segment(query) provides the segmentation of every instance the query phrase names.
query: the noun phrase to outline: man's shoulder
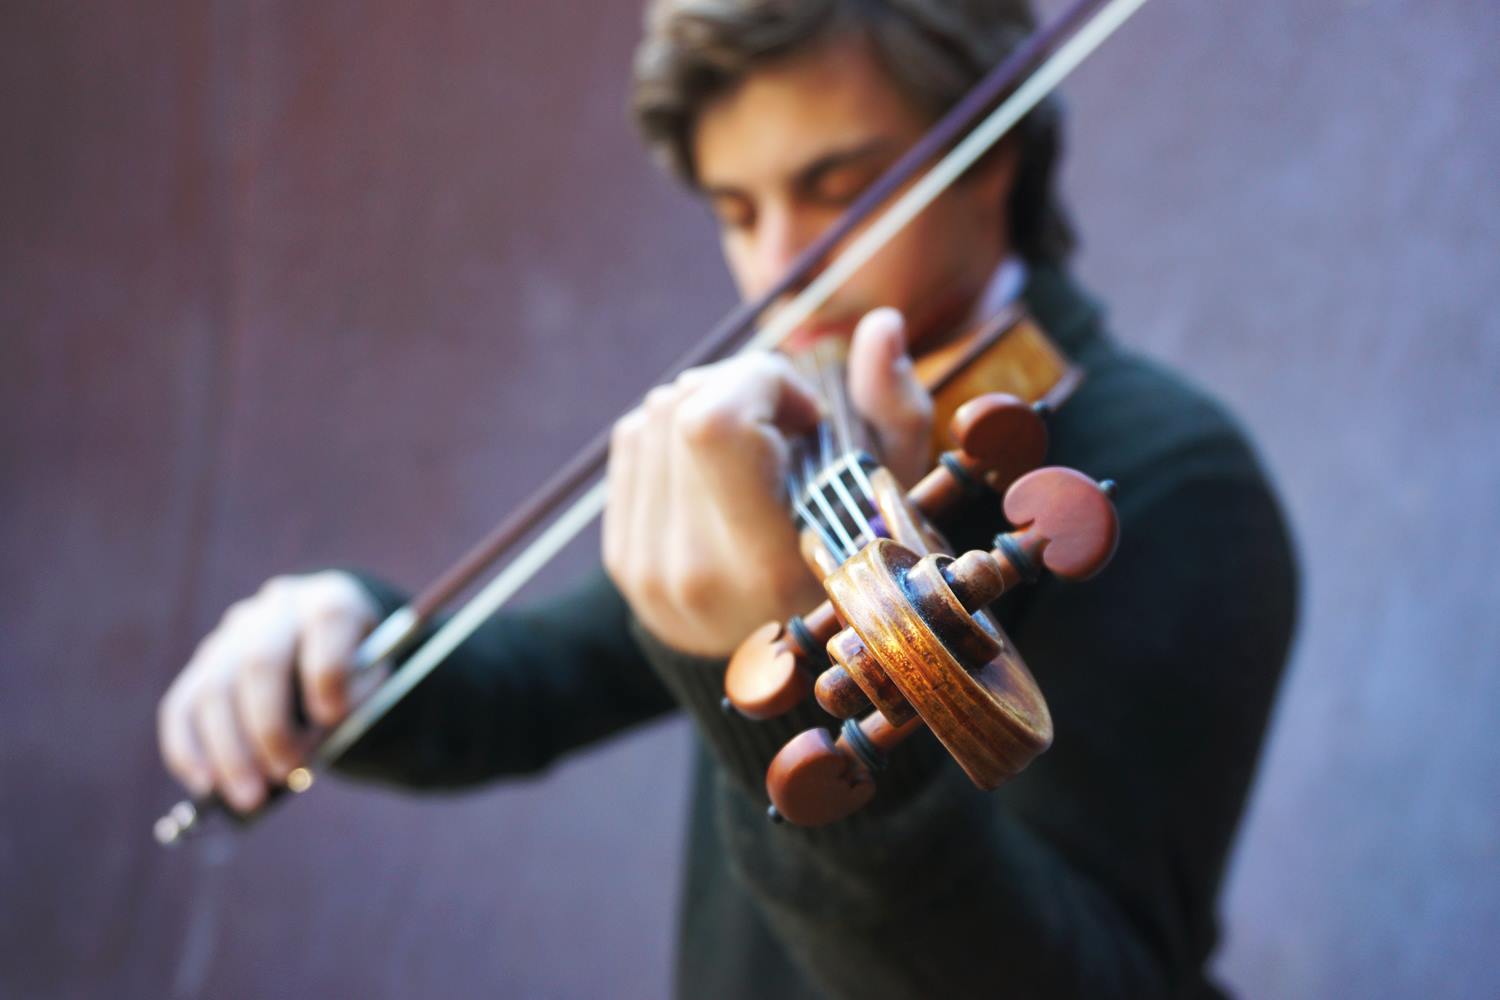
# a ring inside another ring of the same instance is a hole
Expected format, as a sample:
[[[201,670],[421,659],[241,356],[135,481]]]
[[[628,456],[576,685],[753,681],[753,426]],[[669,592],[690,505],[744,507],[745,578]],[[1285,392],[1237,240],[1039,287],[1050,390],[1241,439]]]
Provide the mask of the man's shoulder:
[[[1241,478],[1260,484],[1266,481],[1246,431],[1212,395],[1169,367],[1124,348],[1107,331],[1106,308],[1063,267],[1039,265],[1032,271],[1026,293],[1029,306],[1062,349],[1084,368],[1085,376],[1080,386],[1052,418],[1049,463],[1071,465],[1099,479],[1114,478],[1124,489],[1139,486],[1144,478],[1154,481],[1195,477]]]
[[[1194,479],[1235,480],[1264,487],[1267,480],[1247,432],[1218,399],[1183,376],[1156,362],[1126,350],[1111,350],[1094,360],[1075,394],[1051,419],[1053,447],[1048,462],[1073,466],[1097,478],[1115,479],[1124,490],[1134,490],[1152,482],[1159,486]]]
[[[1119,488],[1114,500],[1121,519],[1122,547],[1110,572],[1122,576],[1142,575],[1159,580],[1168,561],[1186,580],[1223,565],[1260,566],[1262,581],[1289,597],[1295,593],[1295,550],[1283,505],[1245,429],[1221,402],[1183,376],[1154,361],[1129,352],[1113,350],[1090,366],[1086,380],[1052,420],[1053,447],[1047,461],[1080,469],[1097,480],[1113,479]]]

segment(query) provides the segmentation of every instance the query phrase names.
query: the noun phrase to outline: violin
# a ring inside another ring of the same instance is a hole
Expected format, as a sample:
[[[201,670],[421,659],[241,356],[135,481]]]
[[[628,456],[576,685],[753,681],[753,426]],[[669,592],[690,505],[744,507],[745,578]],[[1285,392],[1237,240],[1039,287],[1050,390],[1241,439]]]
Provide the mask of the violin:
[[[1035,324],[1013,309],[915,363],[957,447],[941,453],[933,469],[908,493],[864,450],[851,449],[847,403],[835,390],[827,402],[833,415],[814,437],[823,447],[831,435],[843,444],[835,458],[822,460],[817,477],[792,483],[793,507],[802,525],[802,553],[829,597],[809,614],[759,627],[733,652],[726,672],[724,708],[760,721],[785,714],[812,694],[827,713],[844,722],[837,739],[819,726],[795,736],[772,760],[766,780],[770,819],[812,827],[842,819],[870,802],[888,754],[925,723],[980,789],[992,790],[1017,773],[1052,743],[1052,727],[1045,700],[1020,655],[986,607],[1046,570],[1067,581],[1084,581],[1104,569],[1118,544],[1118,521],[1111,499],[1114,483],[1098,483],[1073,469],[1040,467],[1048,445],[1045,415],[1063,403],[1082,377]],[[1004,517],[1015,529],[996,537],[993,549],[953,556],[934,524],[961,507],[1003,496]],[[824,360],[819,385],[837,386],[838,355]],[[971,397],[975,385],[991,390]]]
[[[1037,469],[1046,440],[1040,412],[1064,399],[1079,377],[1035,325],[1011,312],[946,341],[915,364],[934,398],[939,425],[952,427],[959,447],[941,453],[937,467],[906,495],[864,450],[842,449],[835,459],[858,486],[867,520],[862,537],[838,538],[830,520],[804,519],[803,551],[830,598],[807,616],[757,630],[734,655],[726,682],[729,703],[752,719],[784,711],[816,687],[819,703],[846,723],[837,742],[819,729],[793,739],[773,763],[767,780],[773,817],[799,823],[830,822],[868,802],[881,758],[924,720],[980,787],[994,787],[1051,743],[1051,723],[1035,682],[984,606],[1044,567],[1063,577],[1083,578],[1101,569],[1114,549],[1117,526],[1106,488],[1071,470]],[[992,147],[1146,0],[1077,0],[992,71],[816,239],[765,294],[736,308],[662,380],[734,352],[777,348],[888,241]],[[608,427],[458,562],[369,633],[354,656],[356,675],[392,667],[390,676],[317,743],[306,762],[251,815],[239,816],[215,795],[180,802],[156,822],[153,835],[164,845],[178,842],[214,813],[251,821],[290,792],[306,791],[316,773],[334,762],[603,511]],[[934,526],[960,497],[1004,493],[1004,512],[1016,530],[997,539],[994,551],[946,556]],[[829,500],[820,483],[849,485],[833,467],[809,466],[792,486],[793,502]],[[437,614],[528,538],[528,543],[463,606],[427,635]]]

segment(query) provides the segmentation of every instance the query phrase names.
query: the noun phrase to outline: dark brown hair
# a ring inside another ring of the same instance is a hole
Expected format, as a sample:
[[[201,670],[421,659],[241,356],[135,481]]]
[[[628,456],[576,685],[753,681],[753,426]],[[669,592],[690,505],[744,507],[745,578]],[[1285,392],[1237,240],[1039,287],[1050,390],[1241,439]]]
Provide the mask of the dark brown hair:
[[[898,87],[935,120],[1024,39],[1034,24],[1027,0],[651,0],[646,13],[646,34],[636,53],[632,96],[634,117],[648,147],[661,162],[690,185],[697,183],[691,146],[698,116],[710,100],[727,92],[759,66],[845,33],[862,33]],[[1072,229],[1054,194],[1054,170],[1060,155],[1060,111],[1048,100],[1026,117],[1015,132],[1021,144],[1020,166],[1009,207],[1011,242],[1019,253],[1033,262],[1061,261],[1074,247]]]

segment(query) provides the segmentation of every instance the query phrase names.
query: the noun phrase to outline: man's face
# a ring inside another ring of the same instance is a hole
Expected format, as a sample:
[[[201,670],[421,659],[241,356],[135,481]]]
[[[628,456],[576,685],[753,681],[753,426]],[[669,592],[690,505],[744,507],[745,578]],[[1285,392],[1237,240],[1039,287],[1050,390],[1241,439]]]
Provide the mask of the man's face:
[[[861,38],[843,37],[753,72],[741,85],[704,108],[693,140],[699,182],[717,217],[726,261],[743,297],[752,298],[773,285],[796,257],[875,179],[921,137],[930,123],[889,78]],[[910,224],[827,303],[801,335],[849,334],[860,316],[878,306],[895,306],[907,316],[912,344],[962,318],[1008,250],[1004,212],[1012,175],[1010,156],[1000,156],[953,187]]]

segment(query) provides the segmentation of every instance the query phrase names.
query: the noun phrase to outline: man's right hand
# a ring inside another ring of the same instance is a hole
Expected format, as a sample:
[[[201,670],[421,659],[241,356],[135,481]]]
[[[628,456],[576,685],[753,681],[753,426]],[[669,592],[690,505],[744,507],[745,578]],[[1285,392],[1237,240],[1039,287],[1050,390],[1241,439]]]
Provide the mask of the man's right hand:
[[[197,797],[216,791],[236,812],[251,812],[265,799],[269,780],[281,785],[310,749],[296,717],[294,685],[300,684],[300,700],[310,723],[326,728],[339,722],[375,678],[362,678],[357,691],[350,688],[357,645],[378,621],[379,607],[356,579],[346,573],[331,571],[305,576],[272,578],[253,596],[231,606],[216,627],[200,643],[186,667],[165,693],[158,710],[159,747],[168,770]]]

